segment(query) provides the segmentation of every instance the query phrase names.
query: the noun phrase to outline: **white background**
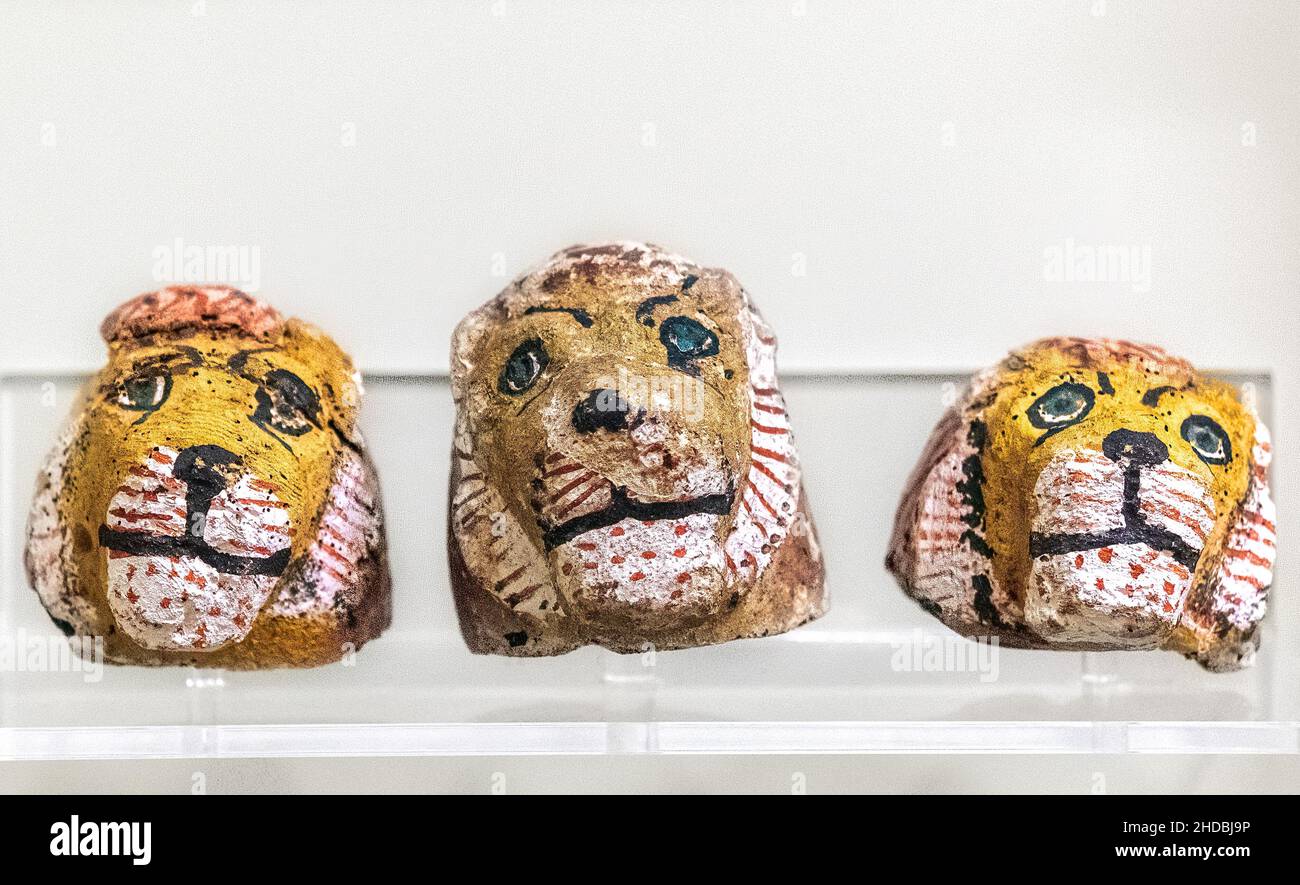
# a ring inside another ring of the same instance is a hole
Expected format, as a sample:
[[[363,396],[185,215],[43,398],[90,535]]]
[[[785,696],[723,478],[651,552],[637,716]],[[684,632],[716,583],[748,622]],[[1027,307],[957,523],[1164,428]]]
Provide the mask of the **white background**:
[[[5,4],[0,39],[0,368],[93,368],[100,362],[97,322],[118,301],[152,287],[153,249],[173,243],[259,247],[263,296],[335,332],[369,371],[445,369],[448,333],[459,317],[505,284],[491,273],[498,253],[509,276],[573,241],[618,237],[649,239],[738,274],[781,334],[785,367],[973,368],[1043,333],[1114,334],[1159,342],[1208,366],[1269,368],[1293,353],[1284,317],[1300,285],[1297,66],[1300,14],[1292,2],[1105,2],[1105,15],[1092,15],[1094,0],[1057,3],[751,3],[535,2],[250,4],[178,2]],[[1044,248],[1066,241],[1151,247],[1152,290],[1136,295],[1128,284],[1049,284],[1043,279]],[[1246,123],[1255,125],[1256,146],[1241,145]],[[807,276],[792,276],[796,253],[805,256]]]
[[[248,4],[193,2],[0,4],[0,375],[91,372],[103,361],[97,322],[122,299],[155,287],[156,250],[184,244],[257,250],[262,297],[331,331],[371,374],[443,372],[453,324],[527,266],[570,242],[618,237],[648,239],[737,273],[781,336],[781,367],[789,373],[968,371],[1041,334],[1103,334],[1156,342],[1213,370],[1270,374],[1283,547],[1300,529],[1292,513],[1300,365],[1295,335],[1300,262],[1300,5],[1287,2],[836,3],[823,0],[742,3],[538,2]],[[1067,242],[1150,250],[1151,282],[1054,282],[1044,274],[1046,252]],[[1276,642],[1300,630],[1299,606],[1278,606],[1273,617]],[[820,511],[822,526],[862,518],[861,513]],[[849,448],[838,443],[827,464],[847,463]],[[1297,674],[1278,671],[1276,685],[1295,686]],[[886,519],[895,501],[868,502]]]

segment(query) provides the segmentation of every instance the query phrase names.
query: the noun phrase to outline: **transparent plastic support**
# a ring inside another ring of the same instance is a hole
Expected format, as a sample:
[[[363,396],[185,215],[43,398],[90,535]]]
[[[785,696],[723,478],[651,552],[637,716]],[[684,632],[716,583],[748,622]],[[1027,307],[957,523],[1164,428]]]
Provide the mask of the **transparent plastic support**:
[[[658,653],[648,644],[640,654],[618,654],[610,652],[603,653],[604,664],[605,718],[609,726],[609,752],[643,752],[657,750],[657,736],[654,725],[657,718],[655,704],[659,682],[655,668]]]
[[[1240,673],[1213,675],[1170,653],[1054,653],[982,648],[947,631],[900,592],[882,565],[897,497],[932,427],[963,375],[785,375],[784,386],[805,467],[806,487],[827,563],[832,610],[822,619],[785,635],[667,653],[648,647],[627,656],[592,647],[554,658],[520,659],[471,655],[459,637],[445,560],[445,503],[453,409],[445,378],[433,376],[369,377],[362,424],[383,485],[394,587],[394,623],[386,634],[340,663],[305,671],[236,672],[199,668],[75,667],[49,650],[66,644],[27,585],[22,566],[23,527],[37,469],[66,417],[79,377],[0,377],[0,643],[0,759],[52,759],[424,755],[723,753],[1300,753],[1296,692],[1275,691],[1280,675],[1300,671],[1300,647],[1277,636],[1275,622],[1292,619],[1298,601],[1276,585],[1258,665]],[[1250,385],[1265,417],[1274,395],[1269,375],[1229,376]],[[1295,470],[1280,446],[1274,469]],[[1285,541],[1278,574],[1292,573]]]

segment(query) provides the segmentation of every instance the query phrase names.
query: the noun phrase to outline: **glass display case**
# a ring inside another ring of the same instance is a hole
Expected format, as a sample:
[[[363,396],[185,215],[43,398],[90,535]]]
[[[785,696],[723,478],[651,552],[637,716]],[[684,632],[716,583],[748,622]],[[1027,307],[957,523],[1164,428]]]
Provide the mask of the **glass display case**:
[[[453,406],[445,375],[369,375],[362,424],[383,483],[394,584],[394,622],[388,633],[338,664],[307,671],[236,672],[179,668],[85,667],[57,657],[65,643],[26,584],[21,556],[26,512],[38,466],[65,418],[81,378],[24,374],[0,378],[0,634],[9,639],[11,657],[0,672],[0,759],[37,760],[196,757],[697,753],[1293,753],[1300,750],[1300,697],[1288,683],[1300,664],[1300,645],[1282,640],[1277,630],[1295,619],[1297,599],[1286,590],[1295,555],[1283,542],[1258,664],[1241,672],[1214,675],[1171,653],[1081,653],[1018,651],[977,644],[950,633],[902,594],[884,568],[884,555],[899,494],[934,422],[965,380],[962,374],[795,372],[782,378],[805,466],[805,481],[827,561],[832,610],[823,619],[781,636],[695,649],[622,656],[589,647],[558,658],[516,659],[471,655],[460,638],[448,583],[445,514]],[[1214,373],[1246,388],[1268,422],[1276,395],[1270,374]],[[1274,470],[1293,471],[1295,461],[1279,446]]]

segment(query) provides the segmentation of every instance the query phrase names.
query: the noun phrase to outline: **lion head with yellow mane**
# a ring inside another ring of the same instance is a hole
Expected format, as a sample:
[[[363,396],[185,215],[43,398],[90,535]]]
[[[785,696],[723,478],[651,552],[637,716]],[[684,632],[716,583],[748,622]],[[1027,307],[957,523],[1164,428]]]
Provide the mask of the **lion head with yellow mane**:
[[[321,331],[228,286],[169,287],[128,301],[111,314],[100,329],[110,351],[107,365],[87,384],[72,422],[41,473],[29,520],[26,562],[30,580],[55,623],[69,635],[102,637],[110,662],[252,668],[315,665],[337,660],[387,627],[391,611],[378,484],[355,423],[361,386],[349,358]]]
[[[963,636],[992,635],[1011,647],[1088,650],[1169,649],[1185,654],[1212,670],[1235,670],[1253,662],[1275,555],[1274,512],[1267,485],[1269,432],[1229,384],[1203,377],[1188,363],[1151,346],[1112,340],[1057,338],[1032,343],[973,379],[966,394],[941,420],[899,506],[887,565],[911,597]]]

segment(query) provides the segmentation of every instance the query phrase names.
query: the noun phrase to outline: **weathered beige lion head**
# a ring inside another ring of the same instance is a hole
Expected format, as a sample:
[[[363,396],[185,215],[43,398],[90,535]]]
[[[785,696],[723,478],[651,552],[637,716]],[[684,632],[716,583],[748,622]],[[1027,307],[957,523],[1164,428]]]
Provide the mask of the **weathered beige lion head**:
[[[1165,648],[1182,652],[1212,670],[1232,670],[1252,662],[1275,554],[1274,513],[1267,486],[1268,431],[1229,385],[1202,376],[1191,365],[1156,348],[1123,341],[1064,338],[1043,340],[1022,349],[974,379],[965,397],[943,418],[913,475],[897,516],[888,564],[910,596],[963,635],[995,635],[1010,646],[1089,650]]]
[[[459,414],[452,474],[449,542],[463,632],[474,651],[550,655],[590,642],[629,652],[649,642],[663,649],[780,632],[822,613],[821,559],[803,501],[798,463],[775,373],[775,339],[736,280],[723,270],[700,268],[685,259],[639,242],[566,248],[461,322],[453,341],[452,384]]]
[[[305,666],[336,660],[387,626],[390,609],[377,481],[355,426],[360,384],[348,357],[322,332],[232,288],[171,287],[127,301],[102,326],[109,362],[87,386],[70,426],[43,470],[30,516],[27,562],[30,579],[55,622],[69,634],[104,637],[106,657],[113,662],[235,667]]]

